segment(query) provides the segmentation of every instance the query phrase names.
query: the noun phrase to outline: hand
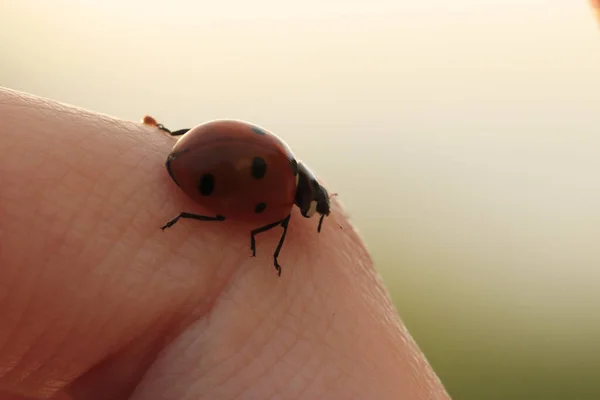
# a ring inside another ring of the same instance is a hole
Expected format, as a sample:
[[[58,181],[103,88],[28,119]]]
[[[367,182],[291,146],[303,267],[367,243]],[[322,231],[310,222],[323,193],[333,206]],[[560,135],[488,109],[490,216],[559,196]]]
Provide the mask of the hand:
[[[316,233],[316,219],[303,219],[295,209],[280,260],[283,275],[278,278],[272,263],[272,253],[280,234],[276,229],[257,238],[257,258],[250,257],[248,228],[234,223],[183,221],[163,232],[159,227],[179,212],[199,209],[170,179],[163,164],[175,140],[153,127],[120,120],[5,89],[0,91],[0,356],[0,400],[16,395],[40,398],[105,399],[449,399],[442,386],[403,327],[363,245],[335,198],[331,216],[325,221],[321,234]]]

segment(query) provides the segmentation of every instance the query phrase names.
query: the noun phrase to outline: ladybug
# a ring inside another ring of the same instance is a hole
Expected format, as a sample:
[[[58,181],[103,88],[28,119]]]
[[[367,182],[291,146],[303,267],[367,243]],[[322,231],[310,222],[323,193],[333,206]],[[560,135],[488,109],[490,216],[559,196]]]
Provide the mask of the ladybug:
[[[192,199],[209,211],[212,215],[201,215],[182,212],[162,226],[161,230],[171,227],[181,219],[192,219],[202,221],[224,221],[229,219],[257,224],[250,234],[250,245],[252,256],[256,255],[256,235],[279,226],[284,229],[273,255],[275,268],[279,277],[281,273],[278,257],[285,240],[293,206],[297,206],[304,217],[309,218],[316,214],[320,215],[317,231],[321,231],[323,219],[330,214],[330,196],[306,165],[296,159],[288,145],[274,134],[256,125],[241,120],[216,120],[207,122],[190,129],[183,129],[172,132],[150,116],[144,116],[142,123],[156,127],[173,136],[180,136],[167,158],[165,165],[168,173],[174,182]]]

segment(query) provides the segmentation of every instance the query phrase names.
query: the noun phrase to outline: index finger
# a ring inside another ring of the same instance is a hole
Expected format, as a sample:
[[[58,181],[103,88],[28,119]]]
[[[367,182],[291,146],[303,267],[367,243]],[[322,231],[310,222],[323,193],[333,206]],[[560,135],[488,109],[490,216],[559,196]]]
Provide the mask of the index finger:
[[[272,252],[279,239],[278,232],[264,233],[256,259],[249,256],[248,231],[237,224],[185,223],[164,234],[159,227],[177,210],[194,210],[196,205],[175,186],[163,167],[174,140],[144,126],[5,89],[0,92],[0,176],[0,246],[0,391],[43,398],[66,388],[74,398],[126,398],[137,387],[137,398],[150,398],[165,391],[165,398],[182,398],[181,390],[195,398],[219,399],[218,392],[250,387],[268,397],[279,374],[292,374],[308,353],[319,359],[304,375],[313,390],[329,390],[330,399],[353,394],[362,398],[447,398],[440,383],[402,326],[364,246],[335,201],[331,212],[344,229],[333,223],[324,224],[321,234],[316,234],[314,221],[294,215],[282,260],[287,271],[279,279],[272,268]],[[285,351],[275,358],[252,334],[260,325],[275,333],[269,345]],[[251,379],[256,363],[246,361],[249,354],[263,367],[272,366],[264,380]],[[296,385],[283,385],[288,397],[300,388]],[[234,372],[235,377],[223,383],[223,376]]]

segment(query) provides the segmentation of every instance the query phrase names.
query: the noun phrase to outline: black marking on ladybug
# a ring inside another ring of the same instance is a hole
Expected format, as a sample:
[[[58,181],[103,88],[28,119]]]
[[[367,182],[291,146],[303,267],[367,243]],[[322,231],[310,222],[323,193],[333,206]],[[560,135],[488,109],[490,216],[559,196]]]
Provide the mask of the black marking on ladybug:
[[[251,174],[253,178],[257,179],[261,179],[265,176],[267,168],[267,165],[264,159],[260,157],[255,157],[252,162],[251,169]]]
[[[255,208],[255,213],[257,213],[258,214],[263,212],[266,208],[266,204],[263,202],[259,203],[258,203]]]
[[[295,176],[297,176],[298,172],[298,164],[296,160],[297,159],[291,159],[291,161],[290,162],[294,177]]]
[[[200,193],[204,196],[208,196],[214,191],[214,187],[215,183],[214,180],[214,176],[211,174],[205,174],[201,177],[200,181],[199,188]]]
[[[255,126],[252,126],[252,130],[256,133],[260,135],[266,135],[266,132],[259,128]]]

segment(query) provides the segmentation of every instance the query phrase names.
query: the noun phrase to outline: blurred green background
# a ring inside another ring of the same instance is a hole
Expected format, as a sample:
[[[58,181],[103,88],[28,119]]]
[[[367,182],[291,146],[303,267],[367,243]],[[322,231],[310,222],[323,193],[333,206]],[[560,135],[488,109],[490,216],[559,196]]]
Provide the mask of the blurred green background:
[[[132,120],[149,113],[172,128],[189,127],[213,118],[233,117],[253,121],[281,135],[340,196],[363,235],[390,290],[400,314],[454,399],[600,399],[600,267],[600,30],[586,1],[546,0],[422,0],[306,0],[302,2],[225,0],[219,2],[171,0],[167,2],[106,0],[0,1],[0,85]]]

